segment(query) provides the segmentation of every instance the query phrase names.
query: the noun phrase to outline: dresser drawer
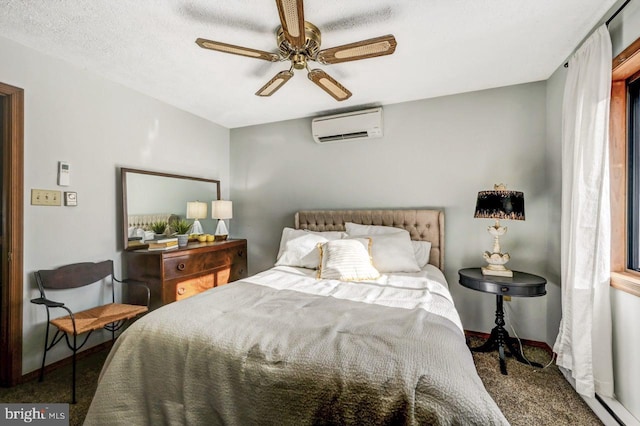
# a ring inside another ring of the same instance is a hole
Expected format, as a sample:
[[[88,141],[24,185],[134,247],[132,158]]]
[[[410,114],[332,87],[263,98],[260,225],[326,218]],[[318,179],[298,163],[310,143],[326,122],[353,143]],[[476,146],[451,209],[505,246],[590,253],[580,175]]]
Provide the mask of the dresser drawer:
[[[176,289],[175,300],[180,300],[194,295],[214,287],[215,285],[215,275],[213,274],[203,276],[189,279],[180,282],[176,285]]]
[[[201,253],[182,256],[178,256],[165,259],[164,264],[164,268],[165,280],[184,277],[197,273],[208,270],[219,268],[224,266],[231,265],[231,258],[232,254],[227,250],[214,253]]]

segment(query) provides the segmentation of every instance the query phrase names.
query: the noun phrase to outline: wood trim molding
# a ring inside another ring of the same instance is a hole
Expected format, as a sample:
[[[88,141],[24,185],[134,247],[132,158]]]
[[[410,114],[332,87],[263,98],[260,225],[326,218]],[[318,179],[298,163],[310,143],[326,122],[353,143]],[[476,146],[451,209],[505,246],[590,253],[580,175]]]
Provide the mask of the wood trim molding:
[[[615,288],[638,297],[640,297],[640,275],[629,272],[611,272],[611,287]]]
[[[613,59],[612,70],[612,80],[625,80],[635,74],[640,68],[640,38],[638,38],[622,52]]]
[[[627,270],[627,197],[628,131],[627,127],[628,101],[628,83],[640,75],[640,37],[613,59],[612,67],[612,79],[610,113],[610,158],[611,236],[611,275],[610,286],[619,290],[640,297],[640,275],[634,271]]]
[[[626,216],[627,206],[626,202],[627,196],[627,89],[625,81],[614,81],[612,85],[610,111],[610,144],[609,148],[610,160],[610,191],[611,213],[611,271],[623,271],[626,267],[626,241],[627,226]]]
[[[77,362],[99,352],[110,350],[113,345],[113,341],[109,340],[102,343],[77,353]],[[44,371],[45,376],[50,373],[58,369],[72,364],[72,356],[69,356],[53,363],[46,365]],[[39,377],[40,369],[37,369],[22,376],[22,382],[34,380]]]
[[[20,382],[22,374],[22,328],[23,294],[23,206],[24,198],[23,191],[24,179],[23,175],[24,151],[24,94],[23,89],[0,83],[0,96],[5,97],[5,121],[7,125],[2,136],[2,189],[6,203],[2,208],[2,246],[0,263],[2,263],[2,301],[0,323],[0,384],[4,386],[13,386]]]

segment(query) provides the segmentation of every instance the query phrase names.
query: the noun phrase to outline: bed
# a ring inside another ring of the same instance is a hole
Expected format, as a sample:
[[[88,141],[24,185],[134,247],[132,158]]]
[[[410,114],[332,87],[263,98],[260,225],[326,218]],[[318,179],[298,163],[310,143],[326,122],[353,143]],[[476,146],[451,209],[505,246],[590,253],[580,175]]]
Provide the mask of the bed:
[[[348,210],[340,211],[302,211],[295,214],[295,227],[284,229],[275,267],[250,277],[165,306],[139,319],[117,339],[101,372],[98,386],[84,425],[124,424],[257,425],[355,424],[508,425],[505,418],[486,391],[476,371],[442,270],[444,262],[444,213],[438,210]]]

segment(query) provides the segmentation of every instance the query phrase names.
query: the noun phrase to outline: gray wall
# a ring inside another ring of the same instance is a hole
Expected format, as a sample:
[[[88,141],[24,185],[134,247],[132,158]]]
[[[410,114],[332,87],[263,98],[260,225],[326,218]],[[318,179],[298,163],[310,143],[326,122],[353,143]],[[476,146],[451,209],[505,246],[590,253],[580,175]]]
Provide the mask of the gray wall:
[[[273,266],[283,226],[293,226],[293,213],[300,209],[331,208],[393,208],[426,207],[445,208],[446,232],[445,272],[465,328],[470,330],[489,331],[494,325],[495,300],[493,296],[466,289],[458,285],[457,270],[463,267],[483,265],[482,252],[491,248],[492,240],[486,229],[492,221],[472,218],[478,191],[492,188],[494,183],[505,183],[510,188],[525,191],[526,221],[504,221],[510,230],[501,240],[504,247],[512,256],[510,268],[545,275],[549,214],[546,147],[546,84],[540,82],[439,98],[384,106],[384,138],[320,145],[316,144],[311,137],[310,119],[301,119],[231,130],[231,196],[235,204],[231,233],[247,237],[249,241],[249,259],[251,274]],[[520,337],[548,342],[546,321],[548,300],[543,298],[515,298],[507,306],[507,312]]]
[[[552,348],[558,333],[562,313],[561,302],[561,237],[561,201],[562,197],[561,142],[562,108],[563,95],[567,69],[561,66],[547,81],[546,115],[547,119],[546,132],[546,152],[547,192],[549,207],[547,212],[549,224],[547,235],[546,265],[547,291],[546,301],[547,305],[547,342]]]
[[[101,78],[68,64],[0,37],[0,80],[4,83],[23,88],[25,92],[24,261],[23,373],[40,368],[46,318],[45,309],[28,302],[37,294],[32,272],[74,262],[113,259],[120,277],[121,225],[119,207],[118,167],[122,166],[221,179],[223,195],[228,194],[229,172],[229,131],[221,127]],[[30,188],[77,191],[78,207],[47,207],[30,205]],[[100,301],[101,294],[94,288],[89,291],[77,290],[62,296],[74,310],[91,307]],[[71,163],[71,186],[57,187],[57,160],[65,160]],[[62,342],[48,357],[48,363],[69,356],[68,350]],[[88,347],[103,341],[108,335],[99,333],[91,336]]]
[[[613,331],[614,388],[617,399],[640,423],[640,369],[638,358],[640,350],[640,298],[636,296],[611,288]],[[640,2],[633,1],[628,4],[620,15],[613,20],[609,27],[612,40],[614,57],[640,37]]]

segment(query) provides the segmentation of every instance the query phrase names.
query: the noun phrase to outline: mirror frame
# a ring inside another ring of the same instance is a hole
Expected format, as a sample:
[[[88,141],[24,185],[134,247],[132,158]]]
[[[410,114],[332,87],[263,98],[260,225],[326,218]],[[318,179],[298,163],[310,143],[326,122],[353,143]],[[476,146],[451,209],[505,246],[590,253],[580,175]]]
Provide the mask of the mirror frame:
[[[196,181],[213,183],[216,187],[216,194],[217,200],[221,199],[220,181],[215,179],[210,179],[198,177],[160,172],[122,167],[120,169],[121,178],[122,200],[122,233],[124,250],[129,250],[128,243],[128,226],[127,187],[127,173],[132,173],[150,175],[161,177],[175,178]],[[134,249],[144,248],[145,247],[137,246]]]

